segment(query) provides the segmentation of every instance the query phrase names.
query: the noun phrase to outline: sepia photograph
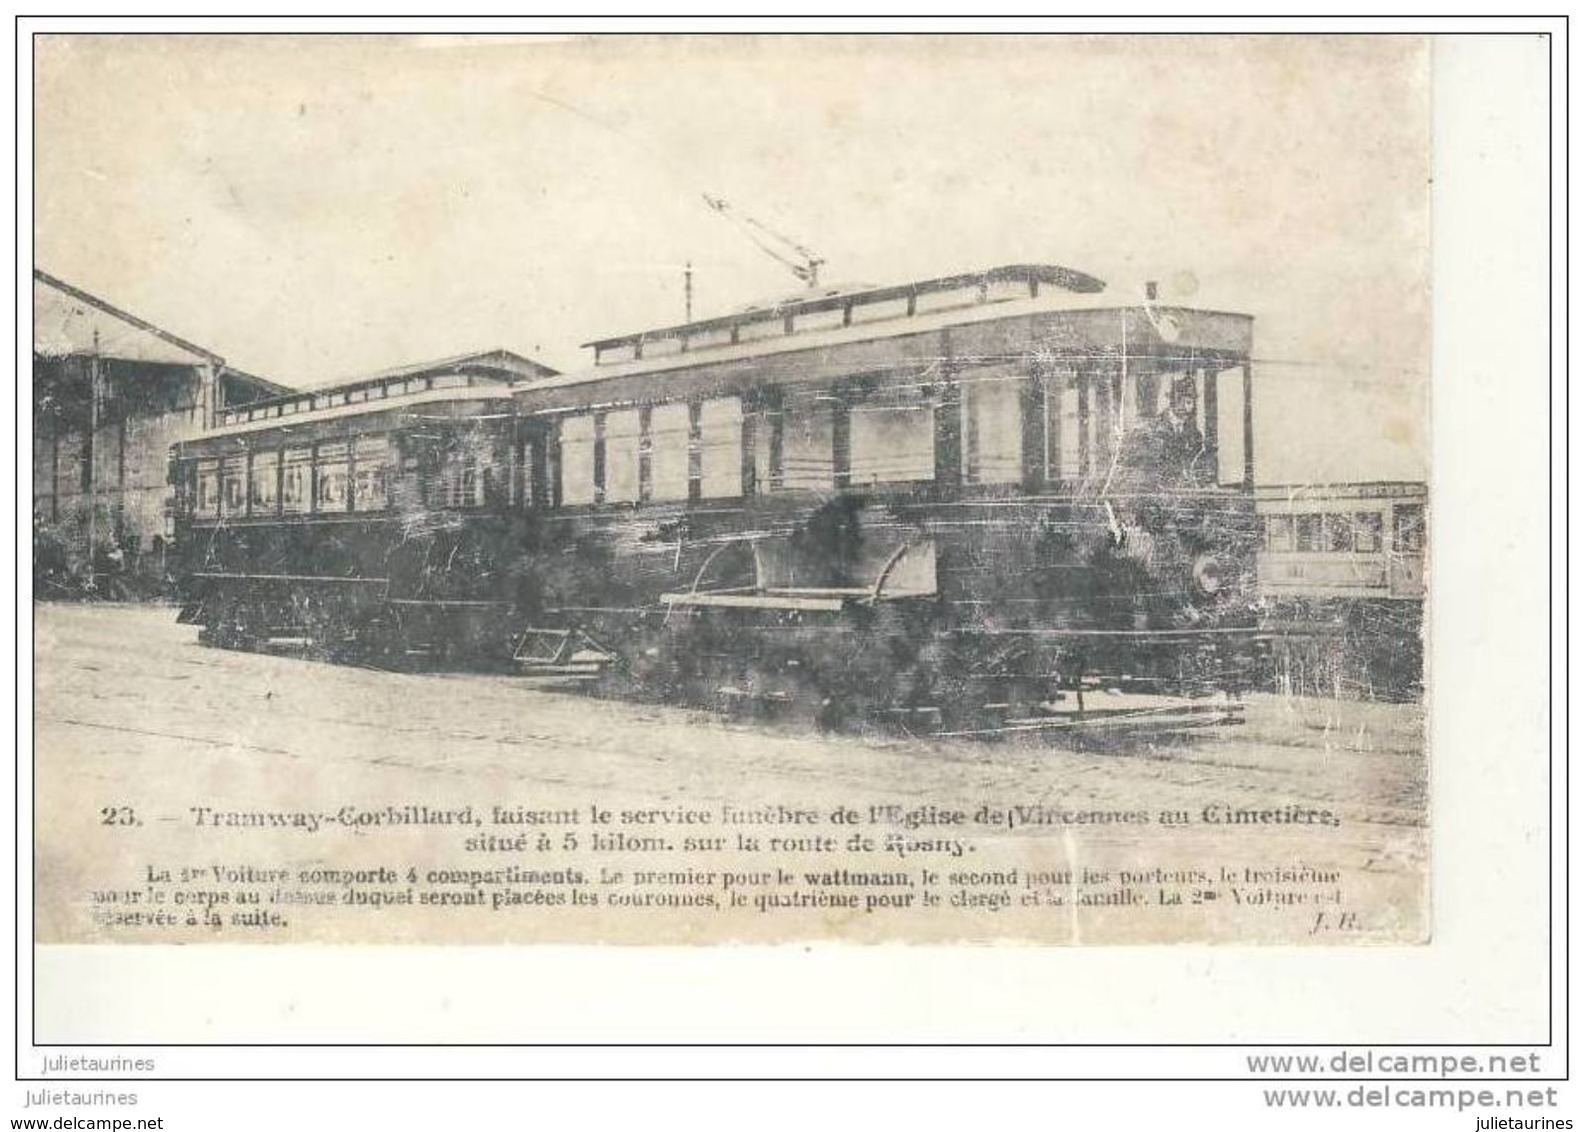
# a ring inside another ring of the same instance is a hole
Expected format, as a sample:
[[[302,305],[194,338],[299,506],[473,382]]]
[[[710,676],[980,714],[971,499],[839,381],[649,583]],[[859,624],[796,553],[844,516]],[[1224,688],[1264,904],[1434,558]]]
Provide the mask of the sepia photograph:
[[[1433,938],[1424,613],[1429,594],[1430,46],[1415,36],[701,37],[149,36],[50,34],[35,38],[32,375],[34,939],[39,945],[517,944],[1423,945]]]
[[[16,638],[11,1128],[424,1130],[493,1123],[802,1131],[810,1120],[931,1132],[1021,1116],[1084,1127],[1571,1129],[1567,560],[1568,28],[1566,17],[823,17],[18,16],[14,28],[16,231]]]

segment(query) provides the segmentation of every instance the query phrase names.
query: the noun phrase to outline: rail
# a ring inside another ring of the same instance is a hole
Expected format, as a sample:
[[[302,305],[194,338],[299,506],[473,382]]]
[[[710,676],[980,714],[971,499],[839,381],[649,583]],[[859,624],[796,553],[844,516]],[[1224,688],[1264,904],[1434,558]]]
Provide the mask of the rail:
[[[381,585],[389,585],[390,578],[300,575],[296,574],[264,574],[221,572],[194,572],[191,577],[197,579],[212,580],[257,581],[307,583]]]

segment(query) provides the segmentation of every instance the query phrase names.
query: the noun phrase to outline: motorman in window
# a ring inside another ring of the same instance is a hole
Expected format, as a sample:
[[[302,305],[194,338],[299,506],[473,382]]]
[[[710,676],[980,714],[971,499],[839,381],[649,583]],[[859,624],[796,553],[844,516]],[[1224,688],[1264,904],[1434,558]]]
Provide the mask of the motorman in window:
[[[1192,375],[1179,375],[1173,379],[1165,405],[1155,417],[1143,420],[1128,438],[1123,459],[1134,481],[1140,485],[1151,482],[1164,486],[1211,486],[1216,475],[1211,456],[1197,422],[1197,392]]]

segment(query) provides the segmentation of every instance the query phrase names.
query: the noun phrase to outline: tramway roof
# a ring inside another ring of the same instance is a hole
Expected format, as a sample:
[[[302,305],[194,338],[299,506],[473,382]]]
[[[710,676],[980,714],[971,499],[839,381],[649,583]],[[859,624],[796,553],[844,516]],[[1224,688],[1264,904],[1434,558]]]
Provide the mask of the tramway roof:
[[[722,332],[734,344],[741,330],[754,325],[783,323],[787,334],[795,333],[797,319],[842,311],[843,325],[892,317],[910,317],[919,312],[920,301],[961,291],[964,305],[998,299],[1037,298],[1042,287],[1090,295],[1104,290],[1105,282],[1087,274],[1058,265],[1014,264],[986,270],[880,287],[823,288],[716,317],[606,338],[584,344],[595,349],[597,361],[605,352],[628,346],[641,350],[645,344],[678,341],[683,350],[722,343]],[[906,304],[894,314],[884,311],[887,304]]]

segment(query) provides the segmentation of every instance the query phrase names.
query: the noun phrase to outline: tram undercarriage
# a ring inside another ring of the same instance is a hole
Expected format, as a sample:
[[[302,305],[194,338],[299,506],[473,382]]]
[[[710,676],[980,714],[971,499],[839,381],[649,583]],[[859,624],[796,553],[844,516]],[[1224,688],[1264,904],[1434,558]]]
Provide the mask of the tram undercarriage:
[[[623,624],[590,625],[587,631],[529,631],[540,653],[547,638],[566,641],[560,665],[531,661],[519,653],[520,671],[560,687],[582,687],[600,695],[685,704],[743,717],[789,720],[828,729],[874,728],[920,734],[985,738],[1021,733],[1167,732],[1239,724],[1243,719],[1243,695],[1254,683],[1260,644],[1253,632],[1052,632],[1019,634],[942,626],[933,598],[907,598],[886,602],[852,601],[839,608],[789,608],[775,601],[756,608],[745,599],[730,606],[681,607]],[[603,643],[621,639],[620,651]]]

